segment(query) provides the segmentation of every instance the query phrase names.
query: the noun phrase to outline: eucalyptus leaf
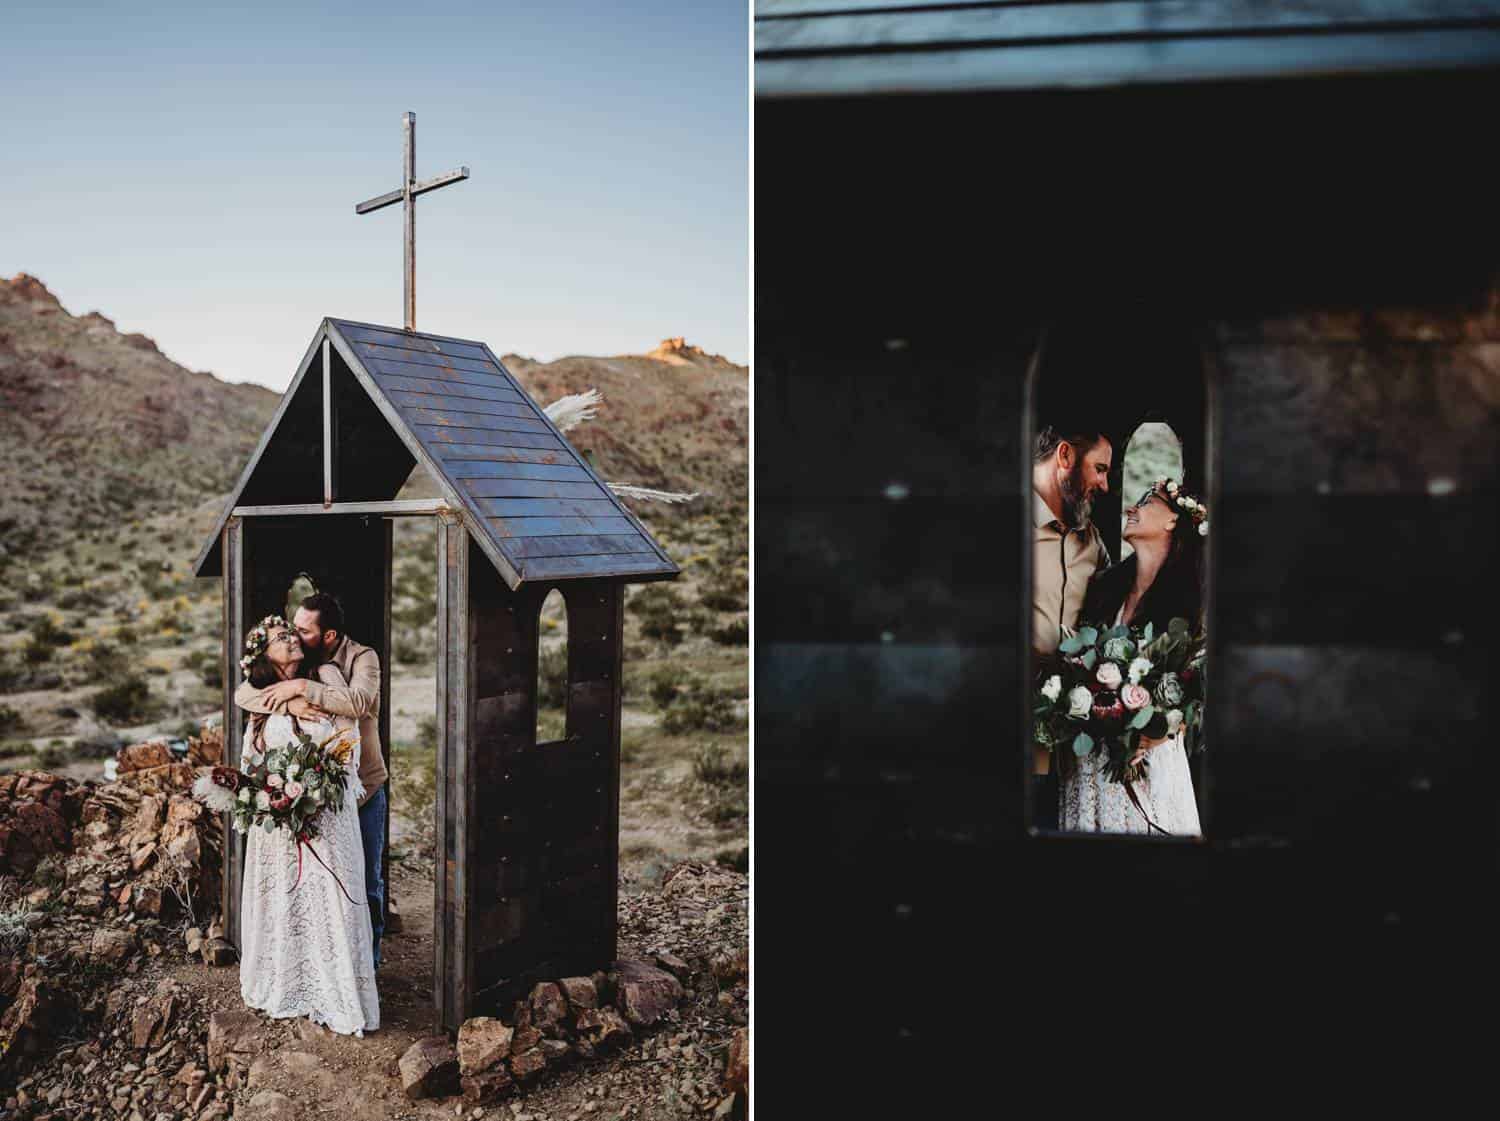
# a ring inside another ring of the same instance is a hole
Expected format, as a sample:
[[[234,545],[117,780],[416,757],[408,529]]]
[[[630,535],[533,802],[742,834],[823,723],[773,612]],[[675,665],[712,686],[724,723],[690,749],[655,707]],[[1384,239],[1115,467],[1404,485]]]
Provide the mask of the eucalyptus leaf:
[[[1142,640],[1143,645],[1149,645],[1154,636],[1154,627],[1152,622],[1148,621],[1145,625]]]
[[[1098,630],[1091,626],[1085,626],[1078,631],[1078,636],[1085,645],[1092,646],[1097,642],[1099,635]]]
[[[1147,704],[1137,712],[1135,716],[1129,723],[1129,727],[1135,729],[1143,729],[1150,721],[1155,712],[1154,705]]]
[[[1097,658],[1097,653],[1095,649],[1089,648],[1082,656],[1082,661],[1086,669],[1093,669]]]
[[[1093,750],[1094,742],[1092,738],[1086,732],[1080,732],[1075,738],[1073,742],[1073,750],[1076,756],[1080,758],[1086,756]]]
[[[1075,654],[1083,647],[1083,643],[1079,635],[1073,635],[1063,640],[1059,645],[1058,649],[1061,654],[1068,655]]]
[[[1170,620],[1168,629],[1169,633],[1175,636],[1180,636],[1185,638],[1190,632],[1190,627],[1187,619],[1180,617],[1175,617]]]

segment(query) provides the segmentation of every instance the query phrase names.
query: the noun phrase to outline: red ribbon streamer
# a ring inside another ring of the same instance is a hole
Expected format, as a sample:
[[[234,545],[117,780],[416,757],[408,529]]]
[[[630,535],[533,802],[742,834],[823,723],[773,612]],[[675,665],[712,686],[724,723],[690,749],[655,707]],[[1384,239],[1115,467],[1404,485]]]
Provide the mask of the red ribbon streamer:
[[[351,897],[337,875],[321,858],[306,835],[300,833],[296,835],[298,863],[297,877],[289,891],[295,890],[299,883],[302,872],[302,849],[304,845],[318,861],[334,878],[344,895],[353,904],[358,905],[356,900]]]

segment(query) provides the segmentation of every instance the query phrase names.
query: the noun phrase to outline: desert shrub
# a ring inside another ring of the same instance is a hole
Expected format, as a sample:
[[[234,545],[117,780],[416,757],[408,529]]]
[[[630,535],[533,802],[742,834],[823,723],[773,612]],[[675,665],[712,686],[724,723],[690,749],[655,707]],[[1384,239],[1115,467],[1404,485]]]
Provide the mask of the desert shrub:
[[[733,620],[721,627],[711,629],[709,633],[713,641],[721,645],[744,646],[748,644],[749,638],[749,628],[748,617]]]
[[[69,645],[74,637],[63,628],[49,615],[43,615],[32,623],[30,629],[31,643],[52,648]]]
[[[22,656],[25,663],[32,666],[39,665],[48,661],[52,656],[54,648],[50,645],[38,642],[32,636],[22,648]]]
[[[538,704],[541,708],[562,709],[566,707],[568,692],[568,653],[565,645],[543,646],[539,654],[538,677]]]
[[[732,757],[722,745],[707,745],[700,749],[694,760],[694,775],[708,787],[709,797],[706,816],[716,824],[725,825],[748,818],[748,767],[746,763]]]
[[[723,745],[704,745],[694,757],[694,774],[701,781],[709,785],[742,784],[749,782],[748,764],[732,757]]]
[[[392,636],[393,659],[400,664],[416,664],[435,657],[435,649],[423,640],[421,636],[407,633]]]
[[[671,645],[679,644],[683,638],[680,616],[683,606],[680,596],[674,589],[663,583],[649,584],[633,595],[626,607],[640,619],[641,633]]]
[[[24,722],[22,714],[12,707],[0,705],[0,736],[20,729]]]
[[[704,581],[699,590],[698,601],[707,609],[723,612],[738,612],[746,610],[748,593],[748,576],[732,567],[719,567]]]
[[[31,745],[25,741],[17,740],[0,742],[0,758],[13,758],[31,753]]]
[[[732,692],[718,688],[696,676],[690,676],[684,686],[663,712],[661,726],[669,734],[681,734],[694,731],[729,731],[740,727],[742,722],[735,712],[736,697]]]
[[[96,610],[102,608],[106,605],[105,598],[97,591],[88,587],[80,587],[63,593],[55,600],[57,607],[68,610]]]
[[[36,764],[39,769],[48,771],[55,770],[67,764],[69,760],[66,749],[56,744],[49,744],[36,753]]]
[[[678,686],[688,678],[685,672],[672,666],[660,666],[651,672],[645,679],[646,692],[653,707],[660,711],[664,711],[678,695]]]
[[[74,759],[81,760],[104,759],[114,756],[125,743],[123,738],[111,731],[102,731],[88,734],[77,739],[72,746],[71,752]]]
[[[127,671],[128,665],[127,659],[119,648],[109,642],[98,642],[88,650],[86,666],[89,681],[107,681]]]
[[[24,671],[7,657],[0,653],[0,693],[6,693],[18,691],[24,678]]]
[[[90,706],[99,718],[117,724],[131,723],[145,718],[150,710],[150,690],[146,680],[138,675],[132,674],[114,685],[97,691],[90,699]]]

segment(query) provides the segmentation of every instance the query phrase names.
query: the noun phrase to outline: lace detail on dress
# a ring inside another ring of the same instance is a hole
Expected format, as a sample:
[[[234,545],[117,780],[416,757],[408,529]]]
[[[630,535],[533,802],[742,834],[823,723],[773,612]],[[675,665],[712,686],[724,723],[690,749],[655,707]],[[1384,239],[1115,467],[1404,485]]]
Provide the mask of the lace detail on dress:
[[[1107,758],[1101,749],[1073,760],[1062,783],[1059,823],[1061,829],[1069,831],[1119,833],[1147,833],[1149,827],[1140,812],[1130,800],[1123,784],[1111,781],[1106,773]],[[1156,764],[1153,751],[1152,768]]]
[[[1176,736],[1151,750],[1146,776],[1135,785],[1138,795],[1155,823],[1172,835],[1201,836],[1201,826],[1183,736],[1180,730]]]
[[[297,887],[297,845],[286,830],[251,829],[247,836],[241,903],[242,945],[240,976],[244,1003],[274,1018],[306,1017],[336,1032],[358,1036],[379,1027],[379,1006],[374,968],[371,918],[364,897],[365,872],[357,806],[359,752],[356,748],[346,766],[349,779],[341,809],[319,816],[320,835],[312,842],[327,868],[304,850],[301,877]],[[283,715],[268,716],[263,734],[268,749],[294,740],[291,718]],[[332,723],[303,721],[303,730],[319,742],[333,732]],[[356,903],[345,897],[330,868]],[[246,742],[247,757],[259,754]]]

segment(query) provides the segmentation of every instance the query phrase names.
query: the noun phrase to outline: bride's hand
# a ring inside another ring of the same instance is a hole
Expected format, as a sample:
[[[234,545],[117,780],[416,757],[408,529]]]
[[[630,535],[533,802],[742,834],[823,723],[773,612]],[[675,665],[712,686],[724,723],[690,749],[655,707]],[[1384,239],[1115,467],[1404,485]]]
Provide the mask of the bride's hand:
[[[286,710],[291,715],[299,718],[313,720],[326,719],[329,714],[324,710],[314,705],[305,698],[299,696],[290,701],[287,705]]]
[[[1130,757],[1128,761],[1132,766],[1145,760],[1150,750],[1167,742],[1168,737],[1156,739],[1143,734],[1139,737],[1137,750]]]

